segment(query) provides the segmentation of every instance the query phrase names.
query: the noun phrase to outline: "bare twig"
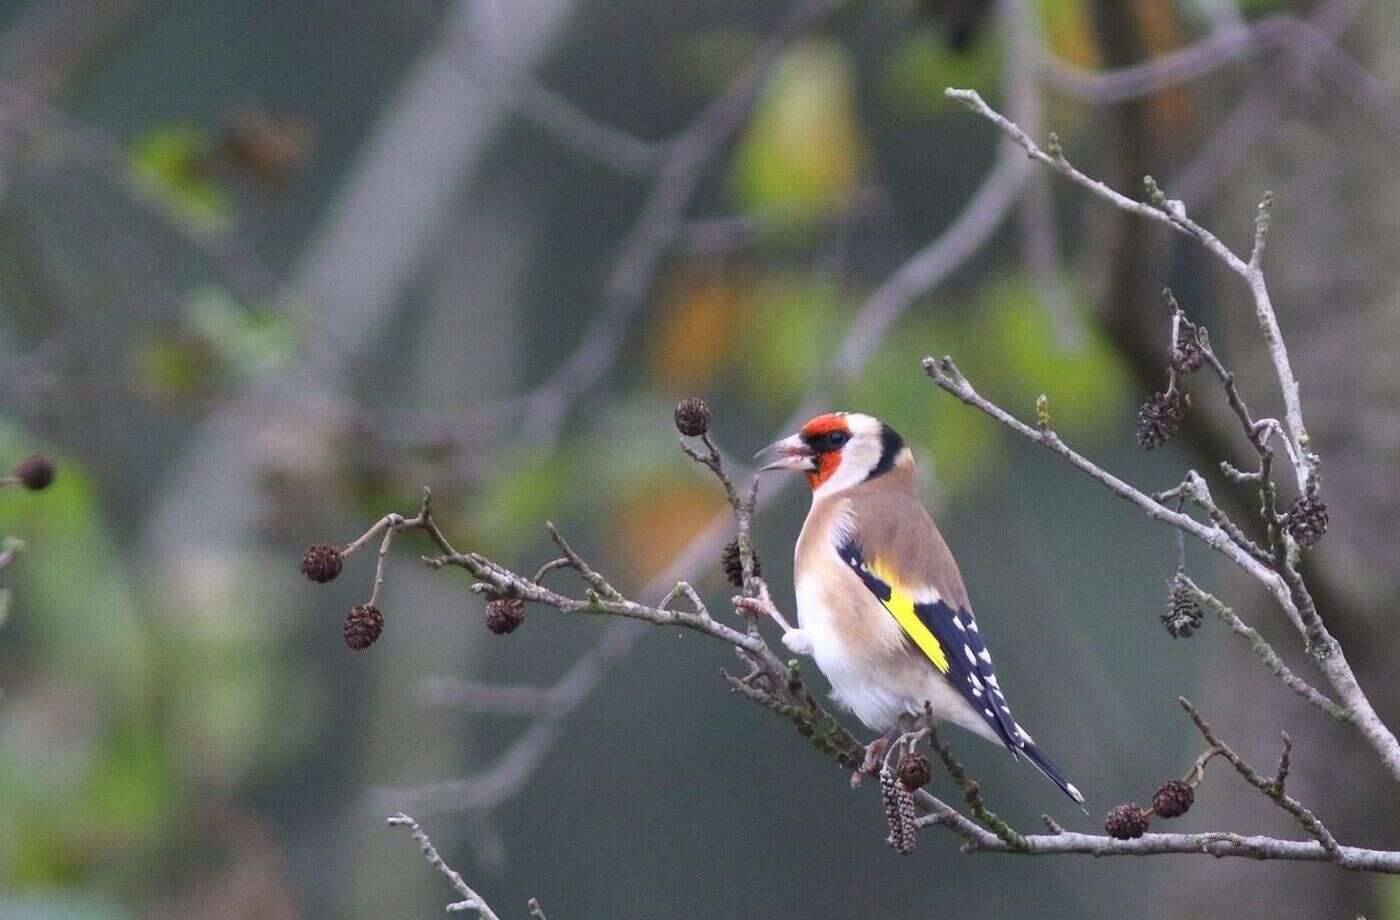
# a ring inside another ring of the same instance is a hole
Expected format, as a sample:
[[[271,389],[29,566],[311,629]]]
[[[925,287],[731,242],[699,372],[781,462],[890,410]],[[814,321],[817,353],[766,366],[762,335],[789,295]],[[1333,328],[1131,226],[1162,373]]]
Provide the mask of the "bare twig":
[[[1283,733],[1283,746],[1278,773],[1270,780],[1260,775],[1228,745],[1221,741],[1210,726],[1189,701],[1183,697],[1178,700],[1209,745],[1230,763],[1243,778],[1286,811],[1295,817],[1308,833],[1315,837],[1327,853],[1340,862],[1340,848],[1332,834],[1314,814],[1285,791],[1285,786],[1292,743],[1288,735]]]
[[[387,824],[392,827],[406,827],[419,844],[428,863],[443,874],[449,881],[462,900],[450,904],[445,908],[449,912],[476,911],[481,920],[499,920],[498,916],[484,900],[468,885],[460,874],[445,863],[427,835],[415,820],[407,815],[399,813],[388,817]]]
[[[1259,632],[1245,623],[1241,618],[1215,596],[1201,589],[1189,578],[1184,579],[1200,604],[1213,612],[1234,632],[1249,642],[1253,650],[1285,686],[1335,719],[1347,722],[1350,718],[1350,713],[1310,684],[1296,676]]]
[[[972,110],[993,123],[1009,138],[1024,149],[1029,156],[1111,203],[1119,209],[1163,224],[1197,241],[1231,270],[1245,280],[1254,299],[1256,314],[1273,362],[1285,403],[1287,424],[1298,453],[1310,459],[1295,470],[1300,489],[1305,488],[1308,479],[1315,473],[1316,461],[1307,451],[1309,439],[1303,424],[1298,383],[1293,373],[1261,267],[1252,255],[1250,262],[1243,260],[1213,234],[1189,218],[1182,202],[1164,198],[1159,205],[1135,201],[1079,171],[1061,153],[1047,154],[1019,127],[986,104],[976,91],[949,88],[946,95],[968,105]],[[1267,224],[1269,202],[1266,197],[1256,221],[1255,254],[1260,253]]]
[[[1335,689],[1341,705],[1351,714],[1349,720],[1376,750],[1390,775],[1400,782],[1400,745],[1360,688],[1341,649],[1320,620],[1315,609],[1305,616],[1295,599],[1299,587],[1290,580],[1296,573],[1282,574],[1241,548],[1220,525],[1208,526],[1169,507],[1108,472],[1068,447],[1053,430],[1034,428],[1023,423],[977,393],[948,356],[941,359],[925,358],[924,368],[938,386],[1024,436],[1053,451],[1082,472],[1100,482],[1114,494],[1134,504],[1152,518],[1171,525],[1200,540],[1229,559],[1267,589],[1283,611],[1310,643],[1314,661]]]

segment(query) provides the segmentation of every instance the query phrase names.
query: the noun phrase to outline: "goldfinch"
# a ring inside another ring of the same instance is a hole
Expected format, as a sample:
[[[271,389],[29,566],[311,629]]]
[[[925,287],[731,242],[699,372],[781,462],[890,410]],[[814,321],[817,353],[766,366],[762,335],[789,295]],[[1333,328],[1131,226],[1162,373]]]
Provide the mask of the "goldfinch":
[[[831,684],[835,701],[852,711],[866,726],[889,737],[929,708],[935,720],[950,722],[1023,756],[1079,804],[1085,798],[1042,753],[1014,717],[1000,687],[955,560],[917,493],[914,456],[894,429],[869,415],[833,412],[810,419],[799,432],[759,452],[765,470],[784,469],[804,472],[812,490],[812,504],[796,545],[794,574],[798,628],[785,627],[784,643],[797,654],[811,655]]]

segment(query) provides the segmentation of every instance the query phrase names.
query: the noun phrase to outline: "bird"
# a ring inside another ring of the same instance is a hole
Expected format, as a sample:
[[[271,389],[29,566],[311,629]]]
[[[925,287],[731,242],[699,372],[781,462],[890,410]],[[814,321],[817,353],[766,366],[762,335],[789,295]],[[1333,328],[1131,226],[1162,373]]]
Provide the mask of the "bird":
[[[871,729],[884,734],[869,749],[874,757],[926,712],[937,722],[952,723],[1025,758],[1081,807],[1085,797],[1043,753],[1027,731],[1014,718],[974,615],[957,562],[918,494],[915,458],[900,434],[877,418],[854,412],[828,412],[808,420],[798,432],[758,452],[761,469],[803,472],[812,491],[812,503],[795,548],[794,580],[798,626],[793,628],[770,603],[768,611],[784,630],[783,643],[796,654],[813,657],[831,686],[833,699]]]

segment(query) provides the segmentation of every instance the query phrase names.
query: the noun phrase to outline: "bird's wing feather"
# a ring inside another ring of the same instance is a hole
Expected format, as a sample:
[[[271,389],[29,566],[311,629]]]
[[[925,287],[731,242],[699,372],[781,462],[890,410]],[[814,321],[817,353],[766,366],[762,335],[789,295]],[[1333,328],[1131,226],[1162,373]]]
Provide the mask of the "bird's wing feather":
[[[938,529],[914,494],[885,486],[882,477],[863,483],[858,501],[849,502],[850,513],[836,536],[836,551],[898,623],[913,648],[930,662],[960,693],[1014,755],[1022,754],[1075,801],[1083,803],[1083,795],[1066,779],[1015,720],[1000,687],[956,563]]]
[[[844,563],[850,566],[894,618],[910,642],[959,692],[1013,753],[1025,747],[1026,738],[1012,717],[993,670],[990,657],[970,608],[954,608],[935,590],[906,575],[900,576],[885,559],[868,555],[854,537],[848,535],[837,549]]]

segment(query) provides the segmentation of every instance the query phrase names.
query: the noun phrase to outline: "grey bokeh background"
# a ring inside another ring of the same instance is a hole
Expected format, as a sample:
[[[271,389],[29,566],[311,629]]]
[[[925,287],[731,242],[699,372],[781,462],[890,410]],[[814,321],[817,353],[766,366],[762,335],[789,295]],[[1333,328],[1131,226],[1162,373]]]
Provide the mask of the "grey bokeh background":
[[[686,213],[745,231],[671,246],[621,337],[621,358],[544,437],[498,401],[544,382],[605,307],[604,283],[652,182],[574,151],[522,111],[521,87],[547,86],[598,120],[654,145],[680,132],[753,56],[784,4],[561,1],[224,4],[64,1],[0,6],[0,462],[43,450],[59,458],[60,482],[42,495],[0,493],[0,524],[28,547],[2,578],[13,594],[0,649],[0,917],[426,917],[450,894],[385,814],[412,809],[445,854],[506,917],[537,895],[554,916],[808,917],[1039,916],[1400,916],[1394,887],[1326,869],[1171,857],[1145,861],[966,857],[935,833],[908,859],[885,848],[879,804],[769,715],[726,692],[720,646],[656,629],[580,705],[520,792],[484,816],[421,790],[488,770],[529,721],[434,703],[424,684],[450,679],[546,686],[590,648],[606,626],[534,610],[511,637],[490,636],[463,578],[421,569],[410,537],[391,559],[384,638],[360,655],[340,643],[340,616],[369,591],[368,558],[322,589],[295,574],[307,542],[346,542],[387,511],[410,512],[426,483],[457,542],[527,570],[548,557],[547,516],[628,590],[639,590],[717,509],[714,489],[673,447],[670,406],[695,391],[715,404],[720,446],[740,458],[767,442],[825,370],[870,291],[954,220],[992,167],[997,145],[988,127],[940,97],[943,85],[973,85],[1002,107],[1026,36],[1064,65],[1107,72],[1270,17],[1296,16],[1325,41],[1284,43],[1147,98],[1104,105],[1040,81],[1041,118],[1080,164],[1131,192],[1149,171],[1229,242],[1241,244],[1263,189],[1279,193],[1269,269],[1325,469],[1335,528],[1316,559],[1328,616],[1383,711],[1395,714],[1394,543],[1396,291],[1397,10],[1392,2],[1028,3],[1019,34],[990,3],[854,2],[792,46],[752,118],[708,169]],[[1025,416],[1044,391],[1066,437],[1143,487],[1164,488],[1232,451],[1219,395],[1201,386],[1193,422],[1179,441],[1147,454],[1131,438],[1135,408],[1161,380],[1164,283],[1206,324],[1266,412],[1276,403],[1243,292],[1187,244],[1126,221],[1074,190],[1043,184],[946,283],[916,299],[857,382],[835,386],[834,407],[877,410],[919,448],[936,513],[959,558],[1017,713],[1091,799],[1087,819],[1001,752],[959,736],[957,749],[1006,817],[1032,828],[1043,811],[1079,829],[1189,767],[1198,742],[1173,701],[1186,693],[1259,763],[1271,761],[1281,727],[1298,739],[1297,789],[1347,841],[1394,846],[1393,797],[1362,750],[1289,696],[1215,623],[1190,642],[1172,641],[1157,623],[1177,554],[1172,535],[938,392],[917,372],[922,355],[951,351],[980,387]],[[1213,776],[1181,828],[1293,832],[1224,773]],[[758,546],[780,604],[791,607],[789,553],[806,501],[793,489],[757,522]],[[1305,664],[1254,593],[1193,547],[1189,567]],[[269,177],[235,140],[248,111],[265,113],[296,154]],[[718,610],[729,590],[710,563],[695,583]]]

